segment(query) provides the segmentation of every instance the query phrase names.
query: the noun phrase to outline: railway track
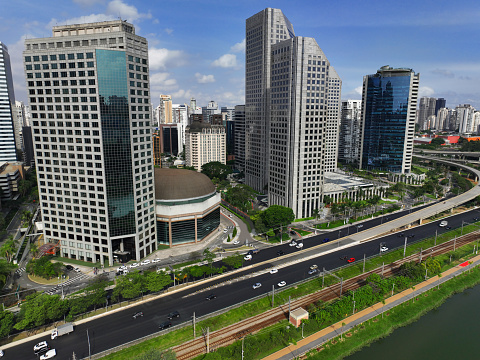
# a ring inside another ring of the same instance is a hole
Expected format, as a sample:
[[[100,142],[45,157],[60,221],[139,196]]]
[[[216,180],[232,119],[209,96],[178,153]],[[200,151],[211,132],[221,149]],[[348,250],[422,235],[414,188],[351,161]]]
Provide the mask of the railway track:
[[[421,251],[389,264],[364,273],[343,282],[343,285],[337,283],[318,291],[295,300],[291,301],[290,308],[295,309],[299,307],[305,307],[318,301],[329,301],[339,297],[342,293],[355,290],[364,285],[366,278],[374,273],[387,277],[393,275],[403,263],[414,261],[421,261],[428,257],[443,254],[477,240],[480,236],[480,231],[476,231],[460,237]],[[288,304],[284,304],[260,314],[244,320],[208,334],[209,352],[214,351],[220,347],[228,345],[248,335],[288,318]],[[207,352],[207,334],[173,348],[178,360],[188,360]]]

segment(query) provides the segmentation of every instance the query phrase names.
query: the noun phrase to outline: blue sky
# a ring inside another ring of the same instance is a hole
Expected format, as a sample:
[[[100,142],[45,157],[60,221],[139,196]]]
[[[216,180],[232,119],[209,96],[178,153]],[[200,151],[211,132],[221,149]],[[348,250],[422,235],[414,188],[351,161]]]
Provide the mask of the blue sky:
[[[159,94],[172,94],[174,104],[188,102],[191,97],[196,97],[198,106],[204,106],[210,99],[222,106],[244,104],[244,55],[245,19],[267,7],[280,8],[293,24],[296,35],[315,38],[343,81],[342,98],[361,99],[362,76],[374,73],[383,65],[411,68],[420,74],[421,95],[446,98],[448,107],[454,107],[460,103],[469,103],[480,109],[480,49],[478,45],[480,30],[480,2],[467,0],[452,1],[436,0],[405,0],[401,2],[339,0],[335,1],[301,0],[292,1],[230,0],[172,0],[168,1],[150,0],[3,0],[0,15],[0,41],[7,44],[12,61],[16,99],[26,101],[25,83],[22,61],[23,41],[26,38],[51,36],[51,26],[122,18],[134,24],[138,35],[146,37],[149,43],[152,103],[157,106]]]

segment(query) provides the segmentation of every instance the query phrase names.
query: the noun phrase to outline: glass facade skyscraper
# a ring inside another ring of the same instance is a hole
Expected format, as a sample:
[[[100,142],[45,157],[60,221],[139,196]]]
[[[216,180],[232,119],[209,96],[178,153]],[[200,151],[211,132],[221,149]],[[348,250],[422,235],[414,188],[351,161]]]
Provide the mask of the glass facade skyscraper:
[[[7,46],[0,41],[0,162],[9,161],[17,162],[16,152],[16,148],[14,126],[14,114],[15,100],[13,83],[10,60]]]
[[[362,133],[360,169],[387,171],[398,173],[409,173],[411,168],[411,161],[413,149],[413,143],[419,81],[419,74],[415,74],[413,70],[404,68],[396,69],[384,65],[376,74],[364,76],[362,103]]]
[[[126,260],[130,258],[139,260],[157,249],[155,218],[148,61],[148,46],[145,38],[136,35],[133,25],[121,20],[93,23],[53,27],[53,37],[25,40],[24,63],[31,110],[34,147],[45,240],[59,244],[62,256],[80,260],[112,265],[115,258]]]

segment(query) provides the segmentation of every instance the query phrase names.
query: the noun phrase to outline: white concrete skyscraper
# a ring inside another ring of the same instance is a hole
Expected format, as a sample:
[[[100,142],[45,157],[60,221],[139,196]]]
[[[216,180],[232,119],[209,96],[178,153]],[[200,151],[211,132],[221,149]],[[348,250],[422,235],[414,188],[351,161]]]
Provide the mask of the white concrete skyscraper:
[[[323,196],[323,188],[325,164],[329,163],[329,170],[333,171],[336,166],[336,146],[338,142],[338,126],[340,110],[341,81],[321,49],[313,38],[295,36],[292,25],[280,10],[268,8],[246,20],[246,99],[245,114],[246,120],[245,141],[246,145],[245,164],[246,183],[261,192],[268,188],[269,205],[277,204],[292,208],[297,218],[311,216],[314,210],[320,208]]]
[[[9,55],[7,46],[0,41],[0,162],[9,161],[17,161],[14,125],[14,112],[15,102],[14,89]]]
[[[148,57],[148,47],[146,39],[135,34],[134,26],[121,20],[53,27],[52,37],[25,40],[24,63],[30,102],[39,191],[46,241],[60,244],[62,256],[86,261],[112,265],[115,257],[124,261],[130,258],[139,260],[157,249],[154,202],[154,180],[153,176]]]

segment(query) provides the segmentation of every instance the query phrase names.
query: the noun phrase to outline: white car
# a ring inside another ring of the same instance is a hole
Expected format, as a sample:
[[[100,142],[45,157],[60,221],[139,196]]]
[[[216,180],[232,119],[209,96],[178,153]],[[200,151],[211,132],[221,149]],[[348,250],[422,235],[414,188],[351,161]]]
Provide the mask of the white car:
[[[232,242],[233,244],[237,245],[240,243],[238,242],[240,241],[236,240]]]
[[[319,267],[316,265],[311,265],[310,268],[312,270],[316,269]]]
[[[152,258],[151,262],[154,263],[160,262],[161,260],[157,258],[153,259]]]
[[[440,227],[444,227],[448,225],[448,221],[444,221],[446,220],[442,221],[441,221],[439,225]]]
[[[128,266],[131,268],[135,268],[139,266],[139,264],[138,263],[134,263]]]
[[[143,261],[139,264],[142,265],[147,265],[151,263],[151,261],[147,259]]]
[[[0,357],[3,357],[4,355],[4,354],[3,350],[0,350]]]
[[[128,270],[127,266],[122,266],[118,268],[117,271],[117,272],[121,272],[127,270]]]
[[[253,285],[253,289],[256,289],[261,287],[262,286],[261,283],[258,282]]]
[[[303,247],[303,242],[302,244],[301,242],[297,244],[296,247],[298,249],[304,248]]]
[[[77,267],[73,269],[75,270],[73,271],[77,272],[81,272],[81,270]]]
[[[36,352],[44,348],[48,347],[48,345],[46,341],[41,341],[43,342],[40,342],[35,345],[34,346],[33,350],[35,351],[33,352]]]
[[[270,274],[273,274],[278,273],[278,269],[277,268],[273,268],[270,270]]]
[[[228,229],[224,229],[223,232],[226,233],[228,232]]]
[[[54,349],[52,349],[48,351],[44,354],[40,356],[40,360],[43,360],[50,359],[56,356],[56,350]]]
[[[381,252],[385,252],[388,251],[388,247],[384,246],[383,245],[380,249]]]
[[[251,260],[252,260],[252,255],[248,254],[244,257],[244,260],[248,260],[246,261]]]
[[[293,239],[289,244],[289,246],[296,246],[297,244]]]
[[[282,287],[286,285],[286,282],[284,281],[282,281],[277,284],[278,287]]]

